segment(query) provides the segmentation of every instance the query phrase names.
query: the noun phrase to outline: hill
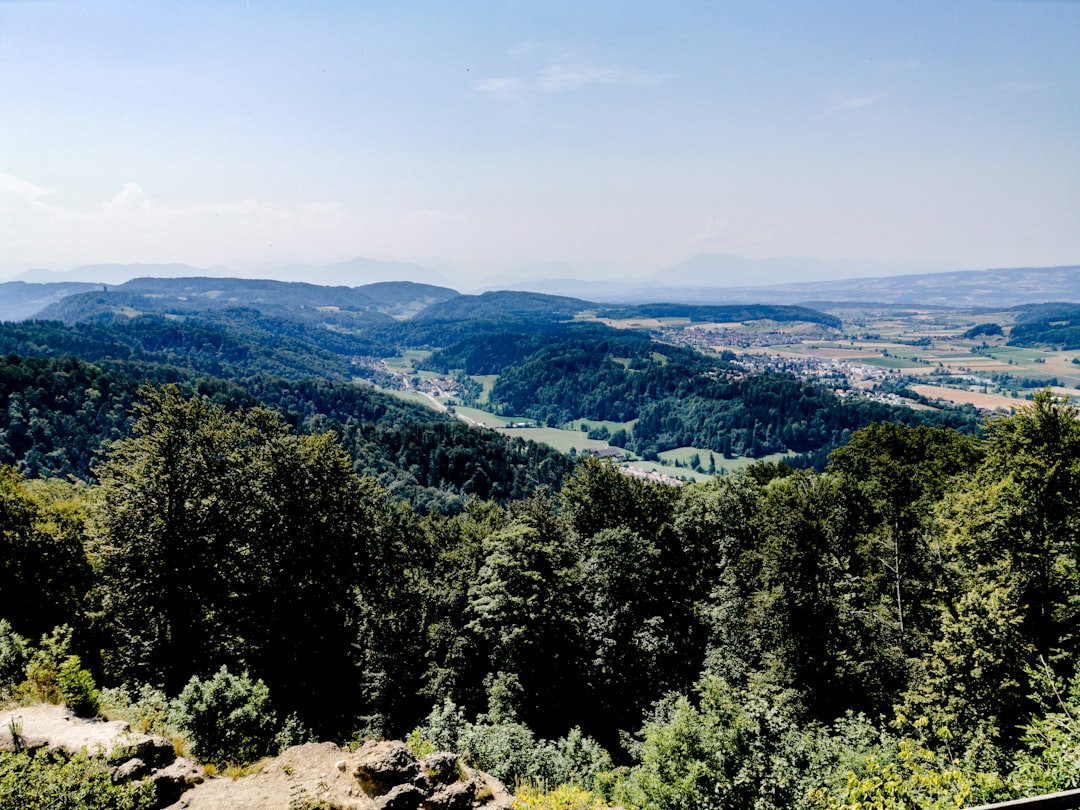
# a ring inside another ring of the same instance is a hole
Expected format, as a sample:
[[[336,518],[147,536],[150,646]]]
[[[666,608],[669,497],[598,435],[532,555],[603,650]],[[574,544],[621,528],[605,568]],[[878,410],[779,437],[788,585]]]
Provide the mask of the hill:
[[[29,283],[22,281],[14,281],[0,284],[0,321],[19,321],[33,317],[47,307],[67,296],[95,289],[99,285],[83,282],[40,283]]]
[[[697,323],[720,323],[759,320],[772,320],[782,322],[798,321],[816,323],[838,329],[842,326],[840,318],[807,307],[775,305],[714,305],[675,303],[654,303],[599,310],[598,315],[605,318],[618,319],[649,318],[684,318]]]
[[[876,276],[830,280],[729,286],[732,281],[762,278],[751,262],[745,269],[730,273],[714,273],[706,276],[678,275],[674,270],[660,276],[633,282],[560,280],[539,280],[514,284],[513,289],[574,296],[587,296],[595,300],[635,303],[661,301],[701,304],[791,304],[865,302],[907,305],[937,305],[955,307],[1003,307],[1050,301],[1080,301],[1080,266],[1013,268]]]
[[[596,305],[590,302],[574,298],[516,291],[484,292],[479,295],[465,295],[430,306],[416,316],[418,322],[482,320],[487,321],[501,321],[526,318],[531,319],[565,320],[584,310],[594,309]]]

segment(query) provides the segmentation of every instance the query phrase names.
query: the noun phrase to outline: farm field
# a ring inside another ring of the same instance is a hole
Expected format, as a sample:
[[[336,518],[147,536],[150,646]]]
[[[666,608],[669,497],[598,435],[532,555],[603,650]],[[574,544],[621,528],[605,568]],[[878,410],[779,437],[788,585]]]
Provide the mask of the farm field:
[[[804,377],[843,377],[848,386],[870,392],[885,383],[892,387],[905,386],[933,398],[985,409],[1011,408],[1037,390],[1048,386],[1061,393],[1075,394],[1080,388],[1080,351],[1006,345],[1017,316],[1017,311],[973,312],[960,309],[822,307],[842,319],[843,327],[832,339],[793,341],[789,337],[772,345],[730,346],[711,340],[708,347],[715,351],[733,350],[739,359],[755,368],[776,367]],[[989,324],[999,324],[1003,334],[965,337],[969,329]]]

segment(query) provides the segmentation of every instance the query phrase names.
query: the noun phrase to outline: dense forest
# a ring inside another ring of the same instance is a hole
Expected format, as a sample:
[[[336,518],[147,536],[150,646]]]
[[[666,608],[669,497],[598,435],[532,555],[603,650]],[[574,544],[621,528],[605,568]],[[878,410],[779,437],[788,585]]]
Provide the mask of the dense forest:
[[[571,782],[587,794],[639,808],[715,807],[728,808],[895,806],[952,807],[1076,785],[1080,701],[1075,624],[1080,595],[1080,412],[1044,392],[1014,416],[992,419],[979,439],[945,428],[882,423],[856,431],[822,474],[762,463],[745,474],[677,488],[641,482],[593,459],[581,462],[556,494],[542,491],[502,504],[477,499],[461,514],[420,514],[370,477],[359,475],[338,434],[294,431],[280,414],[260,405],[234,407],[168,383],[140,388],[132,434],[109,445],[92,483],[26,480],[10,467],[0,472],[0,586],[6,613],[0,627],[0,668],[7,690],[30,695],[45,660],[82,674],[116,710],[140,711],[224,678],[270,697],[269,723],[241,748],[203,746],[220,760],[256,755],[290,739],[408,734],[460,752],[513,784]]]
[[[539,487],[557,488],[573,463],[550,448],[492,432],[477,431],[432,410],[404,403],[361,384],[327,381],[292,381],[259,374],[236,383],[168,365],[113,361],[90,363],[69,357],[33,358],[0,355],[0,464],[8,464],[30,477],[74,477],[88,482],[109,443],[130,435],[138,390],[143,383],[173,384],[189,395],[201,395],[231,411],[260,404],[274,409],[288,426],[303,434],[333,431],[350,454],[355,472],[370,476],[421,511],[461,512],[471,497],[503,502],[528,495]]]
[[[500,414],[528,417],[553,427],[578,419],[634,423],[609,440],[647,459],[672,448],[691,446],[710,450],[725,458],[744,456],[755,458],[787,450],[804,455],[791,461],[794,466],[823,466],[829,451],[845,444],[854,430],[880,421],[946,426],[971,433],[977,423],[973,409],[921,411],[860,399],[844,402],[829,389],[782,374],[748,374],[729,363],[686,348],[659,343],[642,332],[610,330],[597,324],[484,332],[446,345],[426,359],[422,367],[444,373],[461,372],[467,375],[498,375],[485,404]]]

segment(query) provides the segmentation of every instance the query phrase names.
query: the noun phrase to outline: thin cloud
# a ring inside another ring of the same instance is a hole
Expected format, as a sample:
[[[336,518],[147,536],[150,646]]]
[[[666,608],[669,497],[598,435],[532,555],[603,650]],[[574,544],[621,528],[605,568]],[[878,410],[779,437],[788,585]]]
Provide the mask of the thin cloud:
[[[53,193],[53,189],[41,187],[0,171],[0,193],[27,199],[35,200]]]
[[[507,100],[520,100],[530,94],[549,94],[575,91],[589,86],[608,85],[636,86],[655,85],[664,78],[657,74],[617,67],[570,61],[552,61],[532,77],[492,77],[479,80],[475,83],[476,90]]]
[[[824,105],[819,114],[822,119],[845,113],[876,104],[887,98],[889,94],[885,92],[880,92],[875,94],[861,95],[856,95],[837,93],[833,93],[828,96]]]

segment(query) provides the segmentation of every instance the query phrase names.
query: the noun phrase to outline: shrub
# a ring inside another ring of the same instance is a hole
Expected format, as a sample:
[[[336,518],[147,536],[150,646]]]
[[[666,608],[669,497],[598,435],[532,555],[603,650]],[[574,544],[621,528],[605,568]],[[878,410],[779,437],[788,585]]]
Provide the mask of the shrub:
[[[178,736],[180,730],[176,727],[175,708],[164,692],[144,683],[134,694],[126,686],[101,690],[101,712],[111,719],[119,719],[127,721],[133,730],[169,738]]]
[[[12,695],[16,686],[23,680],[27,664],[29,660],[29,650],[27,640],[18,634],[14,632],[9,622],[5,619],[0,619],[0,699],[6,699]]]
[[[79,716],[92,717],[98,714],[100,707],[100,696],[91,673],[81,667],[81,659],[76,655],[71,655],[64,659],[57,670],[56,678],[57,690],[61,701]]]
[[[57,681],[59,668],[62,662],[70,653],[72,629],[65,625],[54,629],[51,634],[42,637],[38,649],[33,651],[25,670],[26,680],[19,688],[26,697],[52,703],[61,703],[61,698]]]
[[[26,679],[18,688],[23,697],[66,705],[80,716],[95,716],[99,710],[100,696],[91,673],[83,668],[79,657],[70,653],[72,629],[65,625],[54,629],[52,633],[42,638],[38,649],[34,650],[25,669]]]
[[[575,786],[564,785],[545,793],[534,788],[526,787],[518,792],[514,806],[523,810],[606,810],[612,806],[602,796]]]
[[[532,732],[525,725],[516,723],[469,725],[460,735],[458,753],[473,767],[487,772],[508,785],[530,782],[535,769],[536,748]]]
[[[269,691],[263,680],[252,681],[248,674],[232,675],[224,665],[214,676],[206,681],[193,676],[177,700],[177,724],[190,737],[193,755],[203,761],[219,764],[247,764],[276,751],[278,719],[270,703]]]
[[[117,785],[113,784],[111,771],[103,761],[90,758],[83,752],[72,755],[69,759],[57,754],[19,752],[15,753],[0,753],[0,807],[24,810],[54,810],[58,808],[77,808],[81,810],[150,810],[157,805],[154,786],[146,781]]]
[[[457,752],[459,737],[468,725],[464,712],[451,699],[446,699],[442,704],[434,707],[427,717],[424,725],[417,730],[421,739],[430,740],[438,750]]]

